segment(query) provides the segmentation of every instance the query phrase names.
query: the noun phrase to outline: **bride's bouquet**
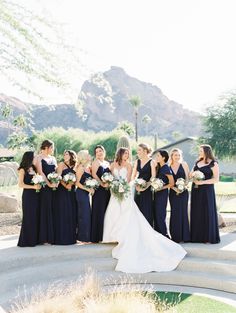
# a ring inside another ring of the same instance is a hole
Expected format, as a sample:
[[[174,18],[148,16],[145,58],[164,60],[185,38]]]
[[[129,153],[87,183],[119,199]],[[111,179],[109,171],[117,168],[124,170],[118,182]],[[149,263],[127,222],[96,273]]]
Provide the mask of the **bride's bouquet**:
[[[118,178],[114,178],[110,185],[110,187],[111,191],[115,198],[116,198],[120,201],[124,200],[127,196],[128,197],[130,191],[130,187],[128,183],[125,179],[121,178],[117,179]]]
[[[194,171],[192,174],[192,178],[193,182],[198,181],[204,180],[205,178],[204,172],[203,174],[201,171],[197,170],[198,171]],[[195,185],[194,188],[198,188],[198,185]]]
[[[72,184],[76,182],[76,177],[74,173],[70,172],[68,173],[65,175],[64,174],[63,181],[67,184]],[[68,191],[71,191],[71,189],[68,189]]]
[[[154,178],[152,179],[151,180],[151,190],[154,192],[156,192],[162,189],[164,185],[164,184],[163,180],[162,180],[158,178]]]
[[[37,174],[35,174],[32,178],[32,183],[35,185],[39,184],[40,185],[43,187],[47,184],[46,183],[44,179],[41,175]],[[40,192],[40,189],[37,189],[36,192]]]
[[[183,192],[187,189],[187,187],[185,179],[181,178],[178,178],[175,184],[177,189],[177,195]]]
[[[47,175],[47,177],[51,184],[52,183],[56,184],[59,183],[62,179],[62,178],[58,173],[54,172],[50,173]],[[56,189],[56,187],[53,187],[52,190],[55,191]]]
[[[109,189],[110,186],[114,179],[114,177],[111,173],[107,172],[105,172],[101,177],[102,182],[103,182],[108,184],[108,188],[105,189]]]
[[[86,188],[92,189],[96,190],[99,186],[99,182],[95,179],[91,177],[90,177],[86,179],[84,184]]]
[[[136,178],[134,182],[134,185],[140,187],[142,189],[146,187],[147,185],[146,179],[145,181],[143,178]],[[140,194],[140,192],[137,192],[137,194]]]

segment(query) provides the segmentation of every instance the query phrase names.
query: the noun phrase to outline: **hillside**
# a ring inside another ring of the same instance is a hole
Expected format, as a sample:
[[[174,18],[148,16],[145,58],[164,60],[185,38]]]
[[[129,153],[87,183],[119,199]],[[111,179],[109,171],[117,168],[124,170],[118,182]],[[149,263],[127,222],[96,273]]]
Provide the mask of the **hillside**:
[[[171,139],[172,132],[177,131],[183,134],[183,136],[198,136],[201,130],[200,115],[190,110],[186,109],[180,104],[169,99],[162,92],[157,86],[139,80],[130,76],[121,68],[112,66],[111,69],[103,73],[97,73],[92,76],[90,80],[86,80],[82,86],[78,98],[84,102],[84,114],[82,119],[78,113],[74,104],[59,104],[51,106],[30,104],[24,103],[18,99],[0,93],[0,101],[1,105],[7,102],[13,107],[15,115],[21,113],[28,115],[31,114],[33,125],[36,130],[56,126],[60,126],[66,129],[70,127],[89,129],[96,131],[104,130],[109,131],[116,127],[119,121],[127,120],[134,123],[134,117],[133,110],[129,102],[129,98],[134,95],[138,95],[142,100],[142,105],[139,110],[139,130],[142,135],[146,134],[147,129],[141,120],[147,113],[152,119],[148,127],[148,133],[151,134],[157,133],[161,138]],[[5,142],[7,132],[6,125],[0,117],[0,143]]]

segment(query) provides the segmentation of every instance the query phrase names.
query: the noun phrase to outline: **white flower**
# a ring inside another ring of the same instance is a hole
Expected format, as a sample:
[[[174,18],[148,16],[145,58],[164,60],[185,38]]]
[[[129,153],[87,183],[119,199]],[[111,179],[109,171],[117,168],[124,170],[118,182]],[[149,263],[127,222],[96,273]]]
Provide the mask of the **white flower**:
[[[154,192],[158,190],[161,190],[163,188],[164,184],[164,183],[161,179],[157,178],[153,178],[155,179],[152,179],[151,184],[152,191],[154,191]]]
[[[102,175],[101,180],[105,183],[110,183],[114,180],[114,176],[110,173],[106,172]]]
[[[119,187],[118,191],[121,193],[123,193],[125,190],[123,186],[121,185],[119,185]]]
[[[202,174],[202,172],[197,170],[196,172],[195,170],[192,174],[193,180],[204,180],[205,176],[203,172]]]
[[[67,183],[72,183],[76,181],[76,177],[74,173],[70,172],[71,173],[67,173],[65,176],[64,174],[63,181]]]

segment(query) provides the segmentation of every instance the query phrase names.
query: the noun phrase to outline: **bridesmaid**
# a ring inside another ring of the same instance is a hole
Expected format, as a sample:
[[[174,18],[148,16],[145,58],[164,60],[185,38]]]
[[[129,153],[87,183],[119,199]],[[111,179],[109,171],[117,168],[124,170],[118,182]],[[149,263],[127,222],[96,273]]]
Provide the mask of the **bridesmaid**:
[[[107,206],[110,199],[110,191],[105,189],[107,186],[101,180],[102,175],[106,172],[110,172],[109,163],[105,159],[106,152],[104,147],[101,145],[97,145],[94,150],[95,159],[92,164],[92,175],[100,184],[99,188],[95,192],[93,197],[92,206],[92,219],[91,238],[91,242],[96,243],[102,241],[103,235],[104,217]]]
[[[155,164],[150,157],[151,149],[147,144],[143,143],[138,145],[137,153],[138,157],[134,164],[134,168],[132,176],[134,180],[138,174],[138,178],[144,179],[148,183],[152,177],[155,177],[156,173]],[[152,193],[151,188],[149,183],[147,188],[142,189],[138,186],[136,186],[136,191],[134,199],[137,205],[144,216],[151,226],[153,227],[153,208]]]
[[[36,169],[33,163],[34,157],[34,153],[31,151],[26,151],[23,156],[18,170],[19,172],[19,178],[18,183],[19,187],[23,188],[22,199],[22,206],[23,214],[22,223],[18,245],[20,247],[32,247],[38,245],[38,239],[39,217],[39,194],[36,190],[40,190],[41,186],[39,184],[33,185],[31,180],[36,173]]]
[[[171,239],[176,242],[190,242],[190,235],[188,215],[188,204],[189,194],[186,188],[182,193],[178,193],[177,187],[171,187],[169,194],[169,200],[171,209],[170,222],[170,231]],[[178,178],[183,178],[187,183],[189,175],[189,168],[186,162],[183,161],[182,152],[180,149],[174,148],[170,153],[170,166],[174,179],[175,184]]]
[[[40,216],[39,239],[39,243],[44,244],[54,244],[54,237],[53,214],[53,207],[54,203],[55,193],[52,189],[57,187],[57,184],[51,182],[47,179],[47,175],[55,171],[57,166],[56,158],[52,155],[54,151],[54,143],[50,140],[44,140],[41,145],[40,150],[41,148],[41,153],[37,156],[36,163],[36,168],[38,173],[43,176],[46,182],[46,186],[41,190],[40,195]]]
[[[220,242],[216,204],[215,192],[214,188],[214,184],[219,181],[219,167],[214,156],[210,145],[201,145],[199,151],[199,157],[194,166],[193,171],[201,171],[205,176],[204,180],[200,181],[195,181],[192,186],[191,199],[191,222],[190,226],[191,236],[191,241],[194,242],[212,243],[213,244]],[[190,175],[192,178],[192,171]]]
[[[89,194],[94,195],[94,189],[90,189],[84,186],[86,179],[92,177],[91,172],[91,157],[89,154],[88,150],[82,150],[77,154],[78,162],[76,173],[76,187],[77,185],[76,195],[78,211],[78,229],[77,240],[81,243],[91,243],[91,207],[90,203]]]
[[[156,177],[160,179],[164,182],[164,187],[160,190],[155,192],[154,197],[154,229],[163,235],[169,238],[166,225],[166,211],[168,199],[168,188],[172,188],[174,185],[174,179],[171,171],[169,166],[167,164],[169,157],[168,152],[165,150],[159,150],[157,153],[156,157],[157,165],[157,173]]]
[[[54,217],[54,224],[55,244],[60,245],[68,245],[76,243],[76,203],[75,188],[75,184],[73,183],[66,184],[63,180],[63,178],[66,174],[71,173],[75,174],[76,159],[77,159],[75,151],[70,150],[66,150],[64,153],[64,162],[60,162],[57,169],[57,173],[62,176],[62,179],[55,194]]]

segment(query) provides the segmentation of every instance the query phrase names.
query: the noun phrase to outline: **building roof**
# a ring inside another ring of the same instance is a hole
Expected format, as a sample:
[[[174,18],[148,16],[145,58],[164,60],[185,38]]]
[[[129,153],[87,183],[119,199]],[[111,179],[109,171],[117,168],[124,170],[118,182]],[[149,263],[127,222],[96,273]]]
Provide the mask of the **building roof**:
[[[171,143],[155,150],[153,153],[154,154],[159,150],[171,148],[170,147],[176,146],[186,141],[196,141],[197,139],[197,137],[186,137],[184,138],[183,138],[177,141]]]

